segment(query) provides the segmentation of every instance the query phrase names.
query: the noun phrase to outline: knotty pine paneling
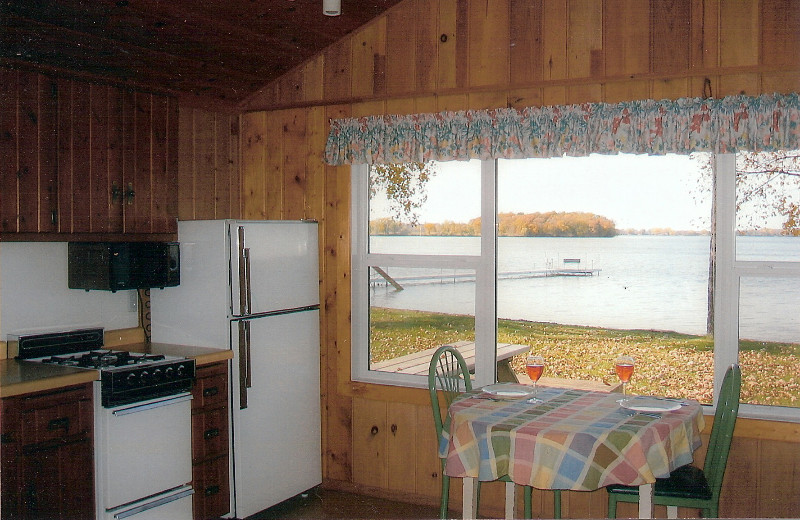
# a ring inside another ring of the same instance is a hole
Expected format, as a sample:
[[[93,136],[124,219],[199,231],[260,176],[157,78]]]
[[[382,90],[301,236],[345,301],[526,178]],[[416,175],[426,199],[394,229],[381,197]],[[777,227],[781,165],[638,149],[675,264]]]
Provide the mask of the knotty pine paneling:
[[[380,23],[370,24],[358,32],[353,39],[351,65],[350,71],[352,95],[356,97],[371,97],[385,93],[386,57],[387,36],[386,21],[384,20]]]
[[[647,41],[650,36],[650,14],[651,10],[649,4],[640,0],[605,0],[603,7],[603,48],[613,48],[614,52],[605,55],[605,73],[609,76],[615,76],[648,73],[650,60],[649,49],[641,43]]]
[[[510,26],[510,0],[473,0],[468,3],[468,56],[469,86],[476,87],[491,85],[509,85]]]
[[[789,0],[676,0],[672,2],[620,0],[407,0],[287,75],[280,85],[304,83],[290,92],[270,85],[243,105],[242,178],[244,212],[259,218],[287,218],[287,204],[303,204],[305,215],[320,221],[322,322],[323,475],[328,483],[437,504],[441,478],[431,415],[424,390],[350,382],[350,167],[321,164],[329,120],[343,117],[604,101],[612,102],[651,97],[659,99],[731,93],[791,92],[800,89],[800,66],[793,51],[800,45],[800,21]],[[723,516],[800,516],[799,496],[793,474],[800,465],[800,439],[780,423],[753,421],[738,429],[723,493]],[[564,512],[572,517],[605,518],[607,498],[604,489],[590,493],[564,493]],[[502,485],[486,486],[480,513],[502,516]],[[534,515],[552,516],[553,494],[537,490],[534,494]],[[396,458],[393,446],[405,446],[413,438],[413,472],[409,460]],[[460,508],[461,483],[455,478],[451,484],[451,510]],[[375,440],[370,432],[374,424],[386,440]],[[696,512],[680,509],[680,516],[694,516]],[[298,111],[305,111],[304,131]],[[391,425],[397,425],[397,436],[392,438]]]
[[[543,0],[510,0],[510,7],[509,48],[509,76],[510,85],[526,84],[541,81],[543,72],[542,61],[543,57],[541,43],[543,36]]]
[[[180,220],[240,218],[242,187],[240,183],[240,168],[239,115],[222,112],[215,112],[189,107],[174,107],[178,112],[179,141],[177,150],[169,150],[168,159],[177,162],[178,182],[178,215]]]
[[[688,69],[690,58],[689,38],[690,24],[686,22],[691,19],[690,12],[690,0],[676,0],[667,2],[651,2],[650,7],[650,55],[651,71],[660,74],[678,73]]]

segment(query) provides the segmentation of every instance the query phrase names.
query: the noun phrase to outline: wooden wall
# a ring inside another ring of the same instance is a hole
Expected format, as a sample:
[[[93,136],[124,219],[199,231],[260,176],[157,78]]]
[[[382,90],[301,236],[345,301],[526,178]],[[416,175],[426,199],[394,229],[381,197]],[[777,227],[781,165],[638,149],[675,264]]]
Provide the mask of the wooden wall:
[[[637,99],[800,91],[800,1],[788,0],[405,0],[387,13],[262,90],[242,105],[242,215],[252,219],[316,218],[321,222],[321,259],[324,476],[328,485],[432,503],[438,501],[439,475],[432,421],[425,391],[350,382],[350,194],[349,167],[327,167],[322,160],[329,119],[376,114],[393,114]],[[795,424],[740,420],[723,495],[723,516],[800,516],[800,432]],[[572,517],[605,517],[606,493],[566,493],[563,513]],[[501,515],[502,488],[488,485],[481,500],[484,514]],[[552,515],[552,493],[536,493],[533,514]],[[460,485],[455,478],[450,507],[459,507]]]
[[[178,174],[178,220],[188,220],[234,218],[241,218],[240,138],[239,118],[237,114],[224,111],[203,109],[183,105],[179,106]]]

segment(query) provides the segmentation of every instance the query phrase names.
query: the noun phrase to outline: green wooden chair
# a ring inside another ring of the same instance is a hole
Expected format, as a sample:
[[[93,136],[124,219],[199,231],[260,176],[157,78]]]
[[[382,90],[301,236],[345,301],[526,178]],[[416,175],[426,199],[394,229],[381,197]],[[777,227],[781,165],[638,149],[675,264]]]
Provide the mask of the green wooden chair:
[[[472,391],[472,385],[468,368],[465,361],[456,348],[446,345],[437,349],[432,357],[429,367],[428,382],[433,415],[437,436],[437,441],[441,440],[443,431],[449,430],[449,414],[443,422],[440,405],[439,394],[441,392],[445,409],[449,408],[456,396],[463,392]],[[448,518],[449,486],[450,479],[445,473],[446,459],[441,458],[441,471],[442,483],[440,513],[440,519]],[[524,489],[525,518],[532,518],[532,487],[523,485]],[[506,482],[511,482],[508,476],[502,476],[499,480]],[[480,483],[478,480],[476,490],[479,500],[480,494]],[[557,502],[560,515],[560,499]]]
[[[721,388],[703,469],[690,465],[683,466],[672,472],[668,478],[658,479],[654,485],[653,504],[667,506],[668,518],[677,518],[677,507],[688,507],[701,509],[704,517],[718,517],[719,499],[735,424],[738,413],[741,382],[741,373],[738,364],[733,364],[726,372]],[[637,487],[616,485],[606,487],[609,494],[609,518],[616,518],[617,502],[637,503],[639,498]]]

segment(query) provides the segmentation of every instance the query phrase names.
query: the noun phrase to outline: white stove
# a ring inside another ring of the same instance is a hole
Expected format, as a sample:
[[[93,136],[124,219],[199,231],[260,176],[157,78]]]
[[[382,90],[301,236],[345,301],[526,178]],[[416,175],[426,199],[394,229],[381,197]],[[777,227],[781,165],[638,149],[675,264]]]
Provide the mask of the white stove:
[[[103,328],[8,337],[10,354],[20,361],[50,364],[100,371],[100,380],[94,383],[94,422],[96,517],[102,520],[130,518],[134,520],[165,519],[192,519],[191,496],[194,492],[191,486],[191,389],[195,376],[195,360],[156,354],[137,353],[103,348]]]

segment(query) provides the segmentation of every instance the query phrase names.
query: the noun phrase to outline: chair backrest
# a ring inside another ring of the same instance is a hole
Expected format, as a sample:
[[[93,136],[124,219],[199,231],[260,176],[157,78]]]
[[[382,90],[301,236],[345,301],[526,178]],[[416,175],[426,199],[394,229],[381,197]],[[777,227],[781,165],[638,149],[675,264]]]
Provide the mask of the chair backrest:
[[[458,394],[472,390],[472,385],[468,368],[463,356],[452,346],[446,345],[437,349],[433,355],[429,365],[428,382],[433,415],[437,433],[437,439],[441,439],[442,431],[448,427],[449,419],[443,422],[442,417],[439,398],[439,391],[441,391],[446,410]]]
[[[738,364],[733,364],[727,370],[723,380],[717,405],[704,464],[704,473],[714,496],[718,499],[721,489],[739,407],[741,380],[741,372]]]

